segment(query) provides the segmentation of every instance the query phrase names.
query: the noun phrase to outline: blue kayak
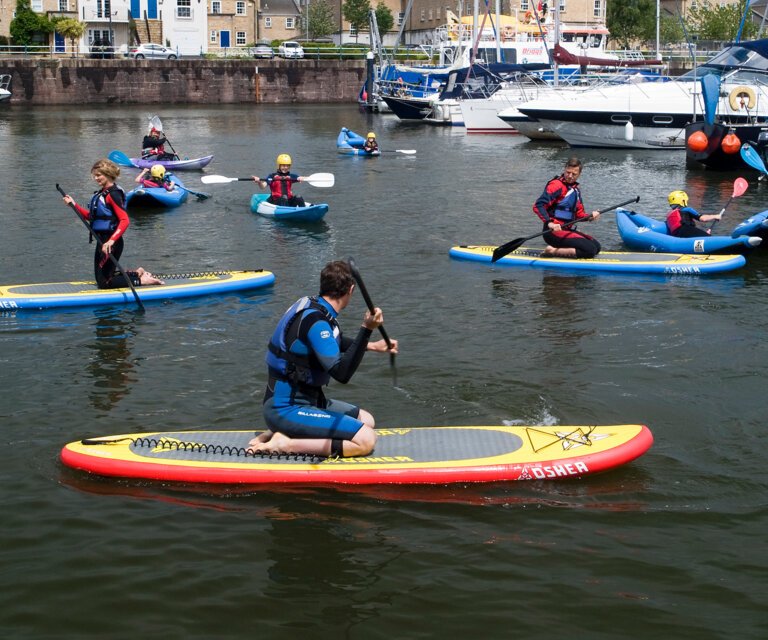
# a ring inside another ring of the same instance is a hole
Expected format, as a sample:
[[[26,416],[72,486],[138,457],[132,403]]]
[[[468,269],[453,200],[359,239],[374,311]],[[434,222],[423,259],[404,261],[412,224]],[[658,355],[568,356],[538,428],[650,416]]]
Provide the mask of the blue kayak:
[[[735,227],[732,232],[732,237],[737,237],[746,235],[759,237],[763,239],[768,239],[768,210],[752,216]]]
[[[171,208],[180,206],[188,198],[188,191],[184,188],[184,184],[178,177],[170,173],[166,174],[174,185],[173,189],[169,191],[163,187],[148,187],[138,186],[126,193],[126,205],[132,208],[145,207],[164,207]]]
[[[616,212],[616,219],[620,236],[627,247],[635,251],[666,253],[699,254],[728,254],[743,253],[759,245],[762,241],[760,237],[743,235],[735,238],[730,236],[706,236],[690,238],[680,238],[668,234],[666,223],[620,207]]]
[[[363,148],[366,140],[361,136],[343,126],[337,138],[337,151],[342,154],[351,155],[356,155],[368,157],[375,157],[381,155],[380,149],[369,153]]]
[[[254,194],[251,199],[250,207],[252,212],[257,213],[263,216],[279,220],[306,222],[318,221],[328,212],[328,204],[314,204],[308,203],[303,207],[278,206],[266,201],[270,194]]]

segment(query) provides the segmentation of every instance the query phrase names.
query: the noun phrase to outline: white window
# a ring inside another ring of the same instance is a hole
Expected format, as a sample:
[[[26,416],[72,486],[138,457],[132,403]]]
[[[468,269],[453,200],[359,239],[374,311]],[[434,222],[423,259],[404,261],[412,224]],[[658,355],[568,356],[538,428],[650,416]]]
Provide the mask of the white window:
[[[431,22],[434,18],[433,17],[433,10],[431,7],[428,12],[428,18]]]
[[[565,0],[560,0],[559,5],[559,10],[561,13],[566,11],[566,4]]]
[[[420,21],[423,22],[425,21],[425,16],[426,14],[425,9],[421,9],[420,16]]]
[[[521,2],[520,7],[521,11],[525,11],[529,10],[529,4],[528,0],[521,0]]]
[[[59,11],[62,12],[67,12],[68,10],[68,0],[59,0]]]
[[[270,17],[265,17],[264,22],[265,29],[266,28],[271,28],[272,26],[272,18]]]
[[[404,12],[398,12],[397,21],[397,26],[401,26],[403,24],[404,16],[405,15]]]
[[[239,15],[246,15],[246,3],[242,1],[238,1],[237,3],[236,1],[236,14]]]
[[[594,0],[594,7],[593,16],[596,17],[601,17],[602,13],[601,8],[601,0]]]
[[[441,8],[439,7],[437,7],[436,12],[436,16],[439,21],[441,17]]]
[[[238,31],[237,33],[236,31],[236,45],[239,46],[244,46],[246,43],[246,32],[242,31]]]
[[[215,30],[211,30],[210,35],[210,41],[211,43],[215,43],[217,42],[218,32]]]
[[[211,13],[214,14],[221,14],[221,1],[219,0],[213,0],[211,4]]]
[[[351,25],[350,24],[350,28],[349,33],[350,37],[357,36],[357,29]]]
[[[288,29],[294,29],[295,27],[295,19],[292,17],[287,17],[285,20],[285,28]]]
[[[34,11],[39,13],[43,11],[43,1],[41,0],[32,0],[31,5],[31,9]],[[100,4],[99,7],[100,9]]]
[[[177,18],[192,18],[191,5],[191,0],[177,0],[177,4],[176,15]]]

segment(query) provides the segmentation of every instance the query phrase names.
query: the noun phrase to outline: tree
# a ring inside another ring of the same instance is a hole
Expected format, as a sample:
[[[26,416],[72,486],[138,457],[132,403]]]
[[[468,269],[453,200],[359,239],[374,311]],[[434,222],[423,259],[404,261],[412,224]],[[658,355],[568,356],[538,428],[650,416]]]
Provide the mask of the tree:
[[[383,0],[379,0],[375,10],[375,13],[380,36],[382,36],[388,32],[393,28],[395,20],[391,10],[384,4]]]
[[[307,37],[317,39],[326,37],[336,32],[337,28],[334,12],[327,0],[312,0],[305,12],[304,16],[307,26]]]
[[[736,4],[714,6],[709,0],[704,0],[690,8],[689,15],[689,22],[691,30],[695,33],[699,40],[734,41],[746,6],[746,0],[741,0]],[[741,36],[742,41],[753,38],[757,32],[757,26],[747,17]]]
[[[77,55],[78,47],[77,43],[84,33],[88,25],[73,18],[63,18],[56,21],[55,26],[55,30],[65,38],[69,38],[71,43],[72,48]]]
[[[11,36],[15,45],[27,46],[42,41],[41,35],[52,32],[52,24],[47,18],[37,13],[32,10],[30,0],[17,0],[15,17],[11,22],[9,28]]]
[[[368,26],[368,14],[371,8],[369,0],[344,0],[342,7],[343,18],[348,21],[352,27],[356,32],[356,42],[358,37],[359,32]]]
[[[607,5],[606,24],[613,38],[617,40],[621,48],[628,49],[633,47],[638,40],[647,41],[655,39],[655,0],[612,0]]]

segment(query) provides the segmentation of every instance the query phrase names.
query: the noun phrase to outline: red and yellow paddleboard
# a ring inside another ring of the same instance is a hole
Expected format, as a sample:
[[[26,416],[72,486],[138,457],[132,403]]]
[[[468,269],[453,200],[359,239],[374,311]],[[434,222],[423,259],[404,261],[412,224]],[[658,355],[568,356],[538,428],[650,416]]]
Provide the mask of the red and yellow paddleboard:
[[[611,425],[607,426],[459,426],[377,429],[379,439],[371,456],[350,458],[320,458],[306,455],[254,456],[245,450],[255,431],[179,431],[120,435],[85,439],[67,444],[61,452],[61,459],[66,466],[103,476],[194,483],[249,484],[297,483],[400,484],[434,484],[555,479],[584,476],[605,471],[630,462],[647,451],[654,441],[650,431],[645,425]]]

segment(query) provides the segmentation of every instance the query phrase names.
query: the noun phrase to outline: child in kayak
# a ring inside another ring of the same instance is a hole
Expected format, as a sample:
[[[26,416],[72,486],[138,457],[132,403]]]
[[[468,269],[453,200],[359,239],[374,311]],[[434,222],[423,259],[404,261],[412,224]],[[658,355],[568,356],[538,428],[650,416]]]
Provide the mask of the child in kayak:
[[[292,160],[289,154],[280,154],[277,158],[277,171],[268,175],[264,178],[253,176],[254,181],[258,182],[262,188],[270,187],[271,193],[268,202],[280,206],[305,207],[306,203],[302,197],[293,194],[291,187],[293,183],[305,181],[305,178],[296,174],[290,172]]]
[[[144,168],[134,181],[141,186],[148,188],[164,188],[169,191],[173,190],[173,184],[166,176],[166,170],[164,166],[160,164],[155,164],[150,168]],[[151,177],[146,177],[148,172]]]
[[[363,148],[368,154],[378,151],[379,147],[376,138],[376,134],[373,132],[368,132]]]
[[[722,214],[699,214],[695,209],[688,207],[688,196],[686,192],[679,190],[668,193],[668,203],[672,208],[669,212],[666,219],[667,228],[670,235],[683,238],[698,237],[702,237],[710,235],[710,229],[704,229],[696,226],[696,222],[721,221]]]

